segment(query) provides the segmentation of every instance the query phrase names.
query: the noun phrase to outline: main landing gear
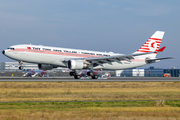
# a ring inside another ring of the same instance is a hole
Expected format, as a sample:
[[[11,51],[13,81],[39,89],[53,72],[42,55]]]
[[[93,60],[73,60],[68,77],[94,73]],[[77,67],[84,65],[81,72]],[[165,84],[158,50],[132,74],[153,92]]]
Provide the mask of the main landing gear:
[[[92,77],[92,79],[98,79],[98,76],[93,74],[95,73],[93,72],[89,71],[91,72],[87,72],[87,75]]]
[[[90,71],[86,73],[88,74],[87,75],[92,77],[92,79],[98,79],[98,76],[94,74],[93,67],[93,62],[91,62]]]
[[[80,75],[74,70],[68,74],[70,74],[70,76],[74,76],[74,79],[80,79],[81,77],[81,75]],[[91,76],[92,79],[98,79],[98,76],[96,74],[95,76],[93,72],[87,72],[87,76]]]
[[[71,75],[69,76],[74,76],[74,79],[80,79],[81,78],[80,74],[79,76],[75,70],[69,73]]]
[[[96,75],[92,76],[91,75],[92,79],[98,79],[98,76]]]

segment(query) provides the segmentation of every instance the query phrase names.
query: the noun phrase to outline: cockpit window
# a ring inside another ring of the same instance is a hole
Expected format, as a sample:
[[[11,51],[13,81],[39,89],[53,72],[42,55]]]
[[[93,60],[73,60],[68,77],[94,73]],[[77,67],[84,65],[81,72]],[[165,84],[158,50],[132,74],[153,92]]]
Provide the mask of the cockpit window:
[[[6,49],[15,50],[14,48],[13,48],[8,48]]]

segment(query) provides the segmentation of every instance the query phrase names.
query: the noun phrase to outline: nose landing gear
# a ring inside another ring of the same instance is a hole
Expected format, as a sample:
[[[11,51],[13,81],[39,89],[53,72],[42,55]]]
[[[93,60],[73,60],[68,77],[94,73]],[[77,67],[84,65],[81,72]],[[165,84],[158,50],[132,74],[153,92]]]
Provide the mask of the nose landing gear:
[[[20,67],[19,65],[19,70],[23,70],[23,65],[22,67],[23,62],[21,61],[19,61]]]

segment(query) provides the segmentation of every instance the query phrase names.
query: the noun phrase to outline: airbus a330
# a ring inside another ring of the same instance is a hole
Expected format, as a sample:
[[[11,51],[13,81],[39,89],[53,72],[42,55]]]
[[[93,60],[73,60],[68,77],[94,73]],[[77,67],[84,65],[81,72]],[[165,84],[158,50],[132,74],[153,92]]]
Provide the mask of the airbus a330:
[[[138,67],[141,66],[152,63],[159,62],[160,60],[169,59],[173,57],[160,58],[156,58],[157,52],[161,52],[167,47],[163,47],[159,49],[164,33],[163,31],[156,31],[140,48],[140,49],[133,53],[128,55],[120,54],[109,52],[102,52],[85,50],[56,47],[51,47],[39,45],[23,44],[19,45],[15,45],[8,47],[5,51],[4,49],[2,53],[6,56],[12,59],[19,61],[19,63],[25,62],[34,63],[38,64],[39,69],[44,70],[50,70],[54,68],[61,67],[63,67],[71,69],[70,75],[75,77],[75,79],[79,79],[81,76],[75,71],[84,69],[88,70],[87,75],[92,77],[92,79],[96,79],[99,77],[92,72],[97,69],[108,70],[120,70]],[[19,68],[19,69],[23,69],[23,68],[22,64]]]

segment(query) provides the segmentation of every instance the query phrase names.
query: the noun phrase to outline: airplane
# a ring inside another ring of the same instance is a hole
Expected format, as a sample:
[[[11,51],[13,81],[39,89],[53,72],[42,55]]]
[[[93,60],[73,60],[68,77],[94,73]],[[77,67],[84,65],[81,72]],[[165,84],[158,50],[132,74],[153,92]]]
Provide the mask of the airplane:
[[[46,70],[31,70],[27,69],[26,71],[24,68],[23,72],[27,72],[22,76],[25,77],[42,77],[43,75],[47,75],[48,73],[48,71]]]
[[[165,46],[159,49],[162,39],[164,35],[164,31],[156,31],[140,48],[140,49],[133,53],[128,55],[110,52],[103,52],[84,50],[55,47],[51,47],[39,45],[24,44],[16,45],[11,46],[6,49],[2,51],[3,54],[11,59],[19,61],[19,63],[26,62],[38,64],[39,69],[44,70],[50,70],[54,68],[61,67],[67,68],[73,71],[69,72],[70,76],[74,76],[75,79],[79,79],[82,77],[75,71],[79,70],[88,69],[87,75],[92,77],[92,79],[96,79],[99,77],[96,75],[94,75],[93,70],[99,69],[106,70],[120,70],[138,67],[152,63],[159,62],[160,60],[169,59],[173,58],[174,57],[156,58],[157,53],[162,52],[163,52],[166,47]],[[22,64],[19,68],[21,71],[23,68]]]

